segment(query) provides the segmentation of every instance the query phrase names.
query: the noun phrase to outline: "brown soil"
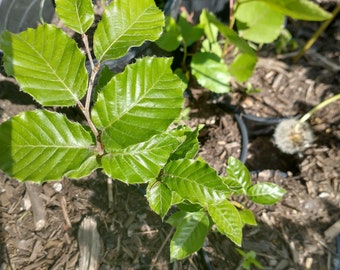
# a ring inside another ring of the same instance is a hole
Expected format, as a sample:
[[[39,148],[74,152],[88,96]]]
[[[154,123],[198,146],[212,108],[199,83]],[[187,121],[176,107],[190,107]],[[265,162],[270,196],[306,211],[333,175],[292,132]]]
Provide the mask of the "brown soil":
[[[43,228],[36,229],[27,193],[27,186],[1,173],[0,178],[0,269],[76,269],[79,259],[78,231],[84,217],[95,217],[101,241],[100,269],[209,269],[200,252],[182,261],[169,263],[169,238],[174,231],[149,209],[146,200],[137,187],[113,182],[113,204],[109,208],[107,179],[98,171],[86,179],[76,180],[64,179],[60,182],[46,183],[42,185],[39,197],[46,212],[47,222]],[[258,261],[267,269],[331,269],[336,250],[335,238],[326,239],[325,231],[340,219],[340,150],[340,117],[339,108],[340,102],[336,102],[315,114],[310,121],[316,136],[315,144],[305,151],[301,157],[281,154],[272,143],[270,132],[258,131],[253,125],[248,126],[251,136],[246,164],[253,172],[253,181],[272,181],[285,188],[287,192],[282,201],[272,206],[260,206],[244,201],[247,206],[255,212],[259,226],[244,228],[243,250],[256,252]],[[318,40],[311,50],[296,64],[292,64],[289,55],[274,55],[270,46],[262,48],[259,62],[251,82],[253,86],[261,89],[260,93],[245,95],[235,83],[235,92],[229,95],[218,96],[197,87],[190,88],[192,95],[187,101],[190,111],[188,125],[195,126],[199,123],[206,124],[200,135],[201,148],[200,155],[220,172],[224,172],[226,160],[230,155],[238,157],[241,149],[241,138],[233,116],[215,104],[226,99],[232,104],[242,106],[247,113],[263,117],[288,117],[302,114],[321,101],[339,92],[340,79],[340,18],[338,18]],[[208,234],[204,250],[212,269],[241,269],[242,259],[231,242],[225,237],[214,231]],[[0,76],[0,98],[1,122],[22,111],[35,108],[34,101],[20,91],[12,79]],[[289,21],[288,25],[298,43],[303,44],[318,27],[320,23],[306,23]]]

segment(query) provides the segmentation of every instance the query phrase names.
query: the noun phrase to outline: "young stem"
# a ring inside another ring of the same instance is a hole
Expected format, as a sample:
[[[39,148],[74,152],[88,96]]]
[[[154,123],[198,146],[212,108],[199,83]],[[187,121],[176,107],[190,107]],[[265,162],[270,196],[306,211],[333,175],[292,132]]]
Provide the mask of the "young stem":
[[[187,70],[186,66],[187,54],[188,54],[187,49],[187,45],[184,39],[183,41],[183,56],[181,66],[182,64],[182,69],[186,71]]]
[[[82,104],[79,100],[77,104],[80,109],[85,117],[87,122],[88,122],[89,126],[95,137],[97,142],[97,146],[96,147],[99,155],[103,155],[104,154],[104,150],[100,140],[100,135],[93,122],[92,121],[90,114],[90,111],[85,108],[83,104]]]
[[[94,86],[94,82],[97,74],[100,68],[100,63],[94,66],[94,62],[91,53],[87,35],[84,32],[82,35],[82,39],[85,46],[86,53],[88,57],[90,63],[91,69],[91,73],[88,87],[86,95],[85,106],[79,101],[78,104],[79,107],[83,113],[92,131],[96,138],[97,144],[97,150],[100,156],[104,153],[104,150],[102,145],[100,141],[100,135],[91,118],[90,109],[91,99]]]
[[[332,97],[325,100],[317,105],[304,115],[299,121],[301,123],[302,123],[308,120],[312,115],[314,113],[318,110],[321,109],[327,105],[340,99],[340,93]]]
[[[86,53],[88,57],[91,67],[91,70],[95,69],[94,68],[94,64],[92,56],[90,50],[88,39],[87,35],[84,33],[82,33],[82,39],[85,46]]]
[[[88,88],[86,97],[85,106],[85,110],[88,111],[90,110],[90,106],[93,89],[94,85],[94,81],[96,76],[98,72],[100,67],[100,63],[98,63],[95,67],[92,57],[90,49],[87,35],[84,32],[82,35],[82,39],[85,46],[86,53],[88,57],[90,63],[91,69],[91,74]]]
[[[100,68],[100,63],[99,63],[91,70],[91,74],[87,91],[86,99],[85,104],[85,109],[88,111],[90,111],[90,107],[92,95],[94,84],[95,79],[98,72]]]
[[[234,3],[234,0],[230,0],[229,3],[229,23],[230,21],[229,28],[232,29],[233,29],[235,21],[234,10],[234,6],[235,8],[235,12],[237,9],[237,3]],[[225,42],[223,48],[222,57],[224,58],[229,52],[233,47],[233,45],[229,46],[230,44],[229,42]]]
[[[229,11],[230,9],[229,13],[230,11],[229,18],[230,23],[229,27],[230,29],[234,29],[233,28],[235,22],[235,19],[233,10],[234,6],[234,1],[232,0],[230,0],[229,5]]]

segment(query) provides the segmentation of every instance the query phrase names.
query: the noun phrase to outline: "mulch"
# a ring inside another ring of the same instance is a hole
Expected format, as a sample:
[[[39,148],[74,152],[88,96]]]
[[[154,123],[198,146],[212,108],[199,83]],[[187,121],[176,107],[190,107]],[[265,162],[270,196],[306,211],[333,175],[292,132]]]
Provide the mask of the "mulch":
[[[210,269],[242,269],[242,258],[228,239],[214,230],[208,236],[202,252],[197,253],[182,261],[169,263],[169,240],[174,230],[150,210],[144,197],[138,188],[114,181],[111,186],[103,174],[98,171],[85,179],[76,180],[68,179],[47,183],[37,187],[45,221],[40,228],[37,218],[33,213],[27,185],[0,173],[0,269],[76,269],[84,255],[82,237],[79,231],[84,229],[84,220],[95,222],[91,229],[92,236],[100,250],[98,259],[101,269]],[[260,132],[249,125],[250,136],[246,165],[252,172],[253,181],[273,181],[287,190],[283,200],[273,206],[262,206],[251,203],[242,197],[237,199],[255,212],[259,226],[245,228],[242,248],[246,251],[255,251],[259,262],[267,269],[333,269],[333,261],[336,257],[335,235],[328,229],[340,220],[340,117],[338,101],[317,112],[309,121],[316,137],[314,144],[300,156],[283,154],[273,145],[271,131]],[[339,92],[340,78],[340,18],[336,19],[306,55],[296,64],[291,64],[291,54],[274,55],[272,46],[266,46],[260,50],[260,59],[250,83],[262,92],[246,95],[243,88],[233,82],[234,92],[227,95],[216,95],[194,84],[189,88],[190,94],[186,104],[190,108],[189,119],[184,121],[190,126],[205,124],[199,135],[201,146],[200,155],[220,173],[224,174],[228,155],[239,157],[241,149],[241,137],[233,115],[215,104],[222,101],[242,107],[246,113],[261,117],[281,118],[302,115],[319,102]],[[14,81],[1,75],[0,80],[0,96],[1,122],[21,111],[36,108],[32,100],[19,90]],[[287,26],[299,44],[303,44],[317,28],[319,24],[289,21]],[[110,189],[113,195],[110,199]]]

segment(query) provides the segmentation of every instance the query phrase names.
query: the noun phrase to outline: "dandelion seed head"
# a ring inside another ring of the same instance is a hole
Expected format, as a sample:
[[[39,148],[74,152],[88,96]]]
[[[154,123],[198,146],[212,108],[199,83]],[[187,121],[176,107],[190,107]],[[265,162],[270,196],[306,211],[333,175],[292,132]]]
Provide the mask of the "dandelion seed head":
[[[313,132],[308,123],[304,122],[300,122],[295,119],[287,119],[279,123],[275,130],[274,135],[274,142],[279,149],[283,152],[289,154],[301,153],[306,149],[312,145],[314,138]]]

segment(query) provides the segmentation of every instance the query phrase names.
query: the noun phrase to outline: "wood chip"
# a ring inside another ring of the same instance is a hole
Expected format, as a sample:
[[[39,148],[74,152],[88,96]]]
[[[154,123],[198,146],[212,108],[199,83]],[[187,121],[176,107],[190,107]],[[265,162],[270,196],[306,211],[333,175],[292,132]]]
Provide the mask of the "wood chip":
[[[45,205],[43,201],[40,196],[42,192],[42,186],[34,183],[30,183],[28,182],[26,183],[25,184],[29,199],[30,199],[33,215],[35,226],[35,230],[38,231],[42,230],[45,227],[46,223],[46,212]]]
[[[97,270],[99,267],[102,248],[102,242],[99,234],[97,230],[97,223],[94,217],[85,217],[80,226],[78,233],[78,239],[80,255],[79,265],[79,269],[88,270]]]
[[[331,240],[337,236],[339,233],[340,235],[340,220],[338,220],[338,221],[328,228],[324,233],[325,237],[327,241],[330,240]]]

